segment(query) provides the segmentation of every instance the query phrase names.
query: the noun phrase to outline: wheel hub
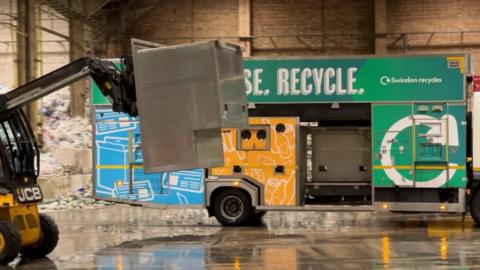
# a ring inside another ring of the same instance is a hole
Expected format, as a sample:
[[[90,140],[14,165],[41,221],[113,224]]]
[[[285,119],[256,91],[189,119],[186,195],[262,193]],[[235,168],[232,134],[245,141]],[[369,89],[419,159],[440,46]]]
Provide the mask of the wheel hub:
[[[238,198],[234,196],[227,196],[222,200],[221,204],[221,208],[222,215],[234,219],[239,217],[243,212],[243,202]]]

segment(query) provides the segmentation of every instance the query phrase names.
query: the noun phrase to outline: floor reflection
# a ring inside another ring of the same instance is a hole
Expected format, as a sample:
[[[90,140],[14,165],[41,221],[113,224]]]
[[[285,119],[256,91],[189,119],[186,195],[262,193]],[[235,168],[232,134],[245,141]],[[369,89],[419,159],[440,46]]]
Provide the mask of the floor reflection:
[[[54,261],[47,257],[31,260],[27,260],[20,257],[9,266],[0,266],[0,269],[8,269],[23,270],[38,269],[51,270],[55,270],[59,269]]]
[[[460,220],[434,221],[411,220],[411,222],[402,222],[384,232],[369,231],[358,233],[345,233],[328,236],[314,232],[287,234],[276,234],[265,226],[254,228],[226,228],[208,236],[195,236],[191,235],[175,237],[159,238],[130,242],[115,247],[103,249],[96,254],[97,269],[133,269],[138,268],[191,269],[324,269],[414,269],[462,267],[462,269],[469,269],[468,265],[477,265],[479,254],[475,253],[468,243],[462,241],[470,239],[473,233],[478,234],[477,230],[471,227],[466,227]]]
[[[52,214],[59,225],[61,236],[59,245],[46,261],[16,261],[8,269],[212,269],[292,269],[296,270],[325,269],[339,270],[348,269],[460,269],[480,268],[480,229],[475,228],[470,217],[463,224],[461,215],[372,213],[348,212],[269,212],[262,226],[250,228],[222,228],[202,210],[164,210],[117,206],[112,206],[101,210],[58,212]]]

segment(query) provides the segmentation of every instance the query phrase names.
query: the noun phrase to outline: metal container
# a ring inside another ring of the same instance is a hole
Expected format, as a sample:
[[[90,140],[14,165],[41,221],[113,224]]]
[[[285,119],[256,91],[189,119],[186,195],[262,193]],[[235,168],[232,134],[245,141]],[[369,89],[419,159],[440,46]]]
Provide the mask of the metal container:
[[[141,128],[145,166],[145,172],[170,171],[197,168],[223,166],[223,146],[221,134],[221,128],[239,128],[247,126],[247,107],[246,94],[244,82],[242,53],[240,47],[218,41],[208,41],[183,45],[155,48],[132,50],[134,63],[137,99]]]

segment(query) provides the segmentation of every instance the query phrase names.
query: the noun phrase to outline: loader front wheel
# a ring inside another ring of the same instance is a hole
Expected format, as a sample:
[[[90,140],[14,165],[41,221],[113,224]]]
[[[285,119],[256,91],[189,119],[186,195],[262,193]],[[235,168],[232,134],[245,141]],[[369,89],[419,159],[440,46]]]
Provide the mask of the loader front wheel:
[[[58,228],[53,219],[48,216],[44,214],[40,214],[41,236],[39,242],[35,245],[22,248],[20,251],[23,257],[31,259],[40,258],[45,256],[54,250],[58,242],[59,238],[59,233]]]
[[[16,226],[7,220],[0,220],[0,265],[6,265],[12,261],[18,256],[21,246],[21,236],[19,231]]]

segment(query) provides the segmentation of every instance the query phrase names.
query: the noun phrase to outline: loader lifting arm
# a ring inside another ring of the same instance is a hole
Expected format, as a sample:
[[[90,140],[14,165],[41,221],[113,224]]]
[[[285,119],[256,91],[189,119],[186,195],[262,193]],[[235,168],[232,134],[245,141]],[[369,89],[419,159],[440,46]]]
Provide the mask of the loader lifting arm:
[[[117,68],[112,62],[96,58],[88,57],[81,58],[60,68],[40,77],[17,88],[5,94],[0,94],[0,115],[20,108],[25,105],[41,98],[89,75],[96,83],[104,95],[110,99],[114,111],[127,113],[132,116],[137,116],[138,113],[136,103],[136,99],[134,83],[133,66],[131,57],[122,57],[122,69]]]
[[[29,185],[36,184],[36,179],[39,174],[39,149],[31,127],[26,120],[22,107],[30,103],[56,91],[82,78],[89,76],[95,81],[104,95],[110,99],[114,111],[127,113],[132,116],[138,116],[134,83],[133,64],[130,57],[121,58],[122,68],[117,68],[112,62],[90,57],[85,57],[77,60],[36,79],[6,93],[0,95],[0,188],[5,187],[13,188],[19,185]]]

